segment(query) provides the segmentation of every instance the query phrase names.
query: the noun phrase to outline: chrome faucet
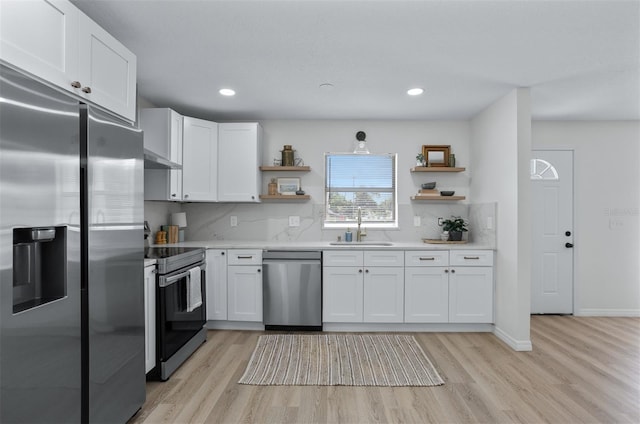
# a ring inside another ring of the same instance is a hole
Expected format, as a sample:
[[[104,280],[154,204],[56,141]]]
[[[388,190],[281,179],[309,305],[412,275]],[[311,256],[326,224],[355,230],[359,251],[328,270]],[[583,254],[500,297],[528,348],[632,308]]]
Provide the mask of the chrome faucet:
[[[361,242],[363,237],[367,236],[367,235],[366,231],[362,228],[361,227],[362,220],[361,207],[358,207],[357,216],[357,222],[358,226],[357,227],[356,240],[357,242]]]

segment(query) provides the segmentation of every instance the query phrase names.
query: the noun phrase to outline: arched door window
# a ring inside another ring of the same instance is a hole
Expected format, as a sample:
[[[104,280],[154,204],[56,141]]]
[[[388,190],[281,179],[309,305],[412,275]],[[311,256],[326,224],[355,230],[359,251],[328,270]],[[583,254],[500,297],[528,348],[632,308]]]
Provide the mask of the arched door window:
[[[530,164],[530,178],[533,180],[558,180],[559,178],[558,173],[555,167],[547,161],[540,159],[531,159]]]

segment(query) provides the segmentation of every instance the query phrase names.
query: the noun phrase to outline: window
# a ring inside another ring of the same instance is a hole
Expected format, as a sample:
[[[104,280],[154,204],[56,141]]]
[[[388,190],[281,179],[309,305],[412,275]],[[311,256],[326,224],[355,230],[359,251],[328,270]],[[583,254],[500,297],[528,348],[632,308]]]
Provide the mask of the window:
[[[325,228],[339,228],[354,227],[357,223],[358,206],[361,208],[362,223],[368,227],[391,228],[397,227],[396,166],[396,154],[336,154],[332,153],[325,156],[325,213],[324,224]]]

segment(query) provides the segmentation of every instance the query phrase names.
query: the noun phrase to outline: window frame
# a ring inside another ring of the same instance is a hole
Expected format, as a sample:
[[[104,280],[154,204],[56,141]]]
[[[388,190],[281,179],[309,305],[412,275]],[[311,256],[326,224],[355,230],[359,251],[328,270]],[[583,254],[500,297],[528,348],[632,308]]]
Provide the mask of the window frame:
[[[381,153],[361,154],[348,152],[344,153],[326,152],[324,155],[324,199],[322,225],[323,229],[339,229],[354,228],[358,225],[356,218],[343,221],[327,221],[329,202],[329,196],[331,192],[370,192],[391,193],[393,202],[393,220],[385,222],[373,221],[362,219],[362,226],[367,228],[394,229],[399,228],[398,205],[397,170],[398,157],[398,153]],[[391,189],[382,189],[375,187],[365,187],[361,188],[345,187],[335,187],[330,190],[329,182],[328,160],[330,156],[369,156],[390,157],[392,161],[392,185]]]

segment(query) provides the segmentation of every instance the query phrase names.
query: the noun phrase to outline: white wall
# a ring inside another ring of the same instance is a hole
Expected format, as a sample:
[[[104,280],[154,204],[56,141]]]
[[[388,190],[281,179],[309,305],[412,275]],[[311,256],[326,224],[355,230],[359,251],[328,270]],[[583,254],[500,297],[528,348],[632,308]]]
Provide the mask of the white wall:
[[[480,203],[497,202],[496,226],[497,230],[496,275],[496,318],[495,333],[516,350],[530,350],[530,305],[531,241],[530,218],[529,163],[531,145],[529,93],[528,89],[516,89],[487,108],[471,121],[471,151],[473,175],[470,187],[474,201]]]
[[[640,216],[640,125],[638,121],[567,122],[535,121],[532,128],[532,144],[534,149],[574,149],[574,261],[575,315],[640,316]]]
[[[469,201],[436,203],[412,202],[409,197],[417,193],[420,183],[436,180],[438,189],[450,189],[461,195],[469,195],[470,167],[465,173],[411,173],[409,169],[415,165],[415,158],[424,144],[441,144],[450,145],[459,166],[469,167],[469,121],[328,121],[274,120],[261,122],[264,131],[263,164],[272,164],[274,158],[280,158],[283,145],[290,143],[307,166],[311,167],[311,172],[294,175],[272,172],[263,174],[263,193],[267,192],[266,185],[271,177],[300,177],[303,189],[312,199],[305,202],[264,202],[260,204],[204,204],[192,203],[183,205],[189,224],[186,233],[187,240],[233,239],[237,240],[304,241],[333,240],[345,230],[322,230],[324,198],[324,152],[341,152],[352,151],[356,132],[365,131],[367,135],[367,144],[372,153],[398,152],[397,179],[400,229],[394,230],[368,230],[368,238],[374,240],[407,241],[419,241],[423,238],[437,238],[441,228],[437,226],[437,217],[442,216],[461,215],[469,218]],[[301,217],[301,227],[288,227],[288,218],[291,214]],[[413,215],[421,216],[421,227],[413,227]],[[230,227],[230,216],[238,216],[238,227]]]

